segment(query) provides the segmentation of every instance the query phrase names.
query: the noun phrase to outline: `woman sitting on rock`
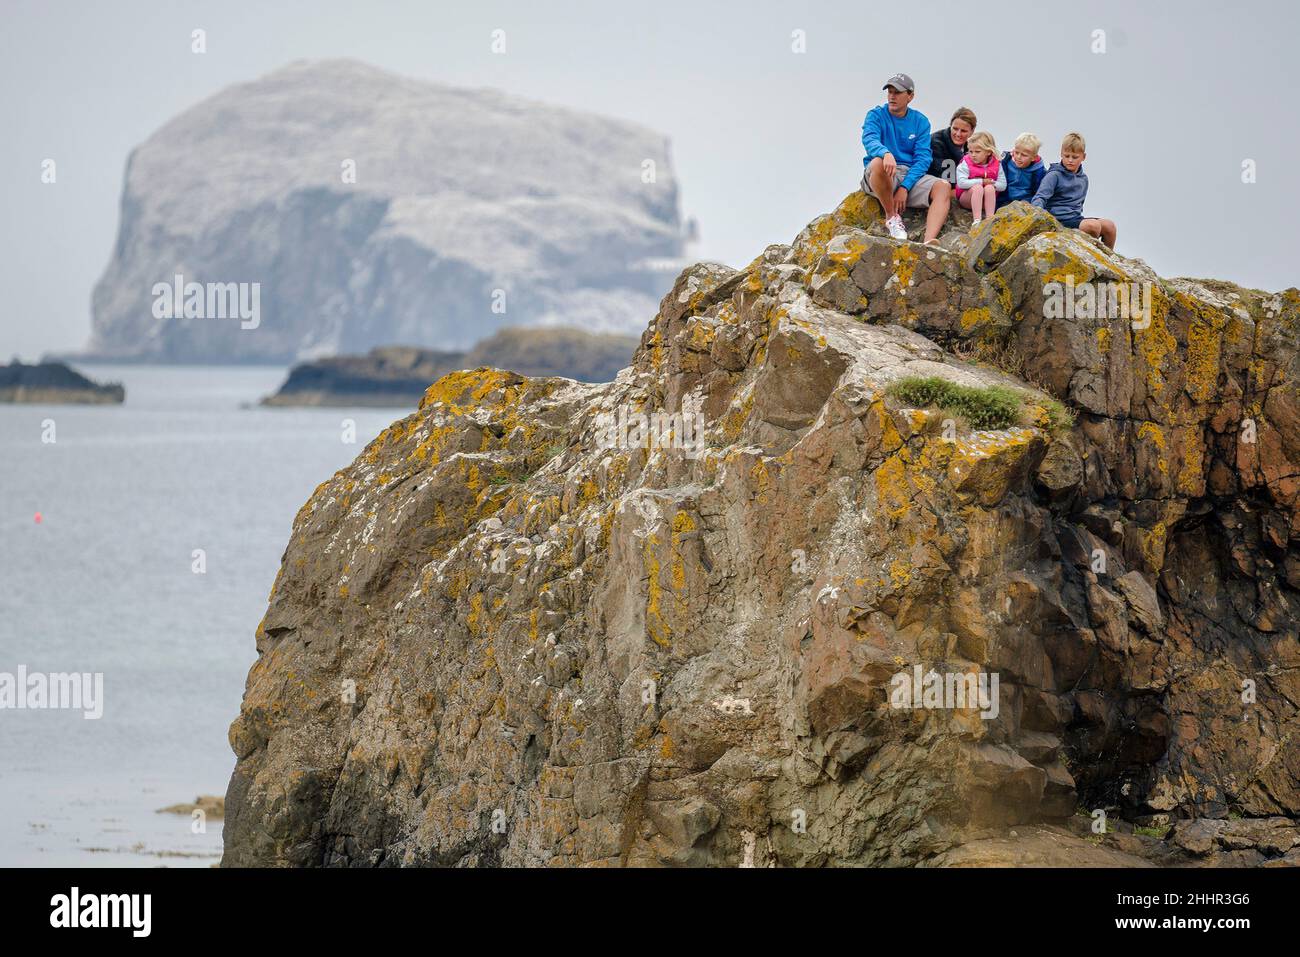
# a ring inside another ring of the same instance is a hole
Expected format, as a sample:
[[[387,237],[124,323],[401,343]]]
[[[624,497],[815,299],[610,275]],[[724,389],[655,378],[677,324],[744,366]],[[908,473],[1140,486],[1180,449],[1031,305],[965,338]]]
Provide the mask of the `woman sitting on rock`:
[[[977,126],[976,116],[970,108],[960,107],[953,114],[948,128],[933,133],[931,137],[932,162],[928,170],[929,174],[940,178],[952,185],[956,184],[956,169],[966,154],[968,141]]]

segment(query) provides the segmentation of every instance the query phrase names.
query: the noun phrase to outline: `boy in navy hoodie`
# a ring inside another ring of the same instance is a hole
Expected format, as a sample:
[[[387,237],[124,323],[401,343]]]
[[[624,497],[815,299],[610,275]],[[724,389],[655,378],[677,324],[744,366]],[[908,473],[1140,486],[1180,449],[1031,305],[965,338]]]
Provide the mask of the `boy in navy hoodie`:
[[[1088,187],[1088,181],[1081,164],[1086,157],[1085,141],[1079,133],[1071,132],[1064,137],[1061,148],[1061,162],[1052,165],[1043,179],[1031,203],[1051,213],[1065,228],[1077,228],[1102,241],[1107,247],[1114,249],[1117,232],[1115,223],[1107,219],[1083,218],[1082,211]]]
[[[997,209],[1013,201],[1031,201],[1036,194],[1046,171],[1038,152],[1042,142],[1038,137],[1026,132],[1016,138],[1012,151],[1002,155],[1001,166],[1005,173],[1007,189],[997,195]]]

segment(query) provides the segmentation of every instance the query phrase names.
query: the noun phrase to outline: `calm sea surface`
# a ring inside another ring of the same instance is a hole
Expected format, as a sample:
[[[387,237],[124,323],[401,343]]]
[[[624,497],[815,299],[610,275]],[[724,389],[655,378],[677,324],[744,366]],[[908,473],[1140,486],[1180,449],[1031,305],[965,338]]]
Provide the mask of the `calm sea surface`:
[[[103,717],[89,721],[78,711],[0,709],[0,865],[71,865],[208,866],[220,858],[221,822],[208,821],[206,833],[194,833],[190,816],[157,813],[158,808],[224,793],[234,761],[225,734],[238,710],[247,671],[255,657],[254,636],[296,513],[316,485],[353,459],[369,440],[408,410],[270,409],[248,407],[283,382],[284,368],[94,366],[82,369],[95,380],[124,382],[127,402],[119,407],[0,405],[0,672],[103,672]],[[355,420],[356,444],[343,442],[343,420]],[[194,551],[202,550],[207,572],[196,574]],[[42,442],[52,419],[55,442]]]

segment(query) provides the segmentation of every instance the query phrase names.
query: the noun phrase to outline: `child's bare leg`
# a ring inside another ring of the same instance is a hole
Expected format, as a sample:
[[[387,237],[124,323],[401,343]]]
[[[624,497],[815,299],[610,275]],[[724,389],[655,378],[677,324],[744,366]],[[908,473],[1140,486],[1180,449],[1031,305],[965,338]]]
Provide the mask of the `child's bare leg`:
[[[1114,221],[1090,218],[1081,220],[1079,228],[1090,236],[1101,238],[1102,242],[1110,249],[1114,249],[1116,234],[1116,229]]]
[[[994,186],[990,185],[985,187],[984,206],[984,218],[989,218],[994,214],[996,203],[996,190]]]
[[[958,199],[958,204],[967,210],[972,209],[972,204],[973,192],[970,190],[965,190]]]

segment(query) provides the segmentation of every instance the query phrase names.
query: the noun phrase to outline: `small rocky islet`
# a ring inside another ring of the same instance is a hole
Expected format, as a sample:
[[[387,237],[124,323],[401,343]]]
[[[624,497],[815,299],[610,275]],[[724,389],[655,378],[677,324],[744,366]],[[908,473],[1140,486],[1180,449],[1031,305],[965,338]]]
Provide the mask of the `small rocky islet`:
[[[262,400],[264,406],[396,407],[417,405],[430,384],[451,371],[484,367],[508,368],[532,376],[561,376],[587,382],[610,382],[630,360],[638,343],[637,337],[595,333],[564,327],[509,327],[485,339],[467,352],[429,350],[406,346],[379,346],[363,356],[337,356],[293,366],[280,390]]]
[[[125,388],[119,383],[99,384],[60,361],[44,361],[34,364],[26,364],[15,358],[9,365],[0,365],[0,403],[53,404],[122,404],[125,398]]]

